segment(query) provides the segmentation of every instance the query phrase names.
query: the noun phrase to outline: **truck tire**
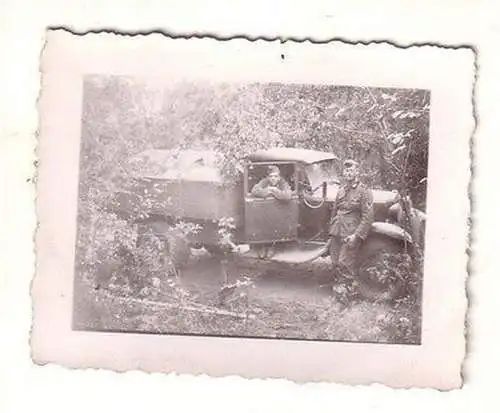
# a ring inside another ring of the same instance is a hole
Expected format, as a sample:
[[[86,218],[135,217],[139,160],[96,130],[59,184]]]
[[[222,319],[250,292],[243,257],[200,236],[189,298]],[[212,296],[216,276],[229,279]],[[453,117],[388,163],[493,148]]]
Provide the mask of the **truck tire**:
[[[394,269],[383,265],[389,257],[393,257],[405,251],[404,245],[402,241],[396,240],[383,235],[376,234],[370,236],[360,250],[358,257],[358,290],[361,296],[366,299],[376,301],[391,301],[401,296],[404,286],[404,281],[395,274]],[[386,276],[391,273],[394,276]],[[385,271],[384,276],[381,271]]]
[[[156,233],[156,240],[160,242],[159,247],[155,247],[155,253],[162,254],[162,262],[166,265],[170,264],[176,269],[181,269],[188,263],[191,253],[190,243],[185,239],[173,233],[164,234],[166,233],[165,227],[161,232],[152,231],[151,226],[143,224],[139,226],[138,231],[137,244],[138,248],[147,244],[152,235]]]

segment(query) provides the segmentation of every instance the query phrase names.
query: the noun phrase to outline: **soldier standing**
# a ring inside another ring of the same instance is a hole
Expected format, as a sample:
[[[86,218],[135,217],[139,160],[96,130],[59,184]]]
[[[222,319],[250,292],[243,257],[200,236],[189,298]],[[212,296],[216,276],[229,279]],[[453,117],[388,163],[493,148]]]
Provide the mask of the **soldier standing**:
[[[354,292],[357,262],[357,253],[367,236],[374,218],[373,207],[373,194],[359,179],[359,167],[357,162],[349,159],[343,163],[343,183],[339,189],[331,210],[330,228],[329,233],[331,238],[330,253],[334,267],[343,279],[348,292]]]

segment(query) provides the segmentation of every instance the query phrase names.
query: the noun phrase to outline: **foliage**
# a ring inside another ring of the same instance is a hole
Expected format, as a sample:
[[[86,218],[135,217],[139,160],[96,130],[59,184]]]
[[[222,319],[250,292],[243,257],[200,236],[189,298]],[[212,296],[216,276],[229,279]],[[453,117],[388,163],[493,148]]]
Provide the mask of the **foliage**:
[[[367,269],[367,271],[372,279],[376,280],[380,285],[387,286],[397,284],[402,286],[401,295],[412,297],[418,300],[421,283],[421,270],[415,270],[414,263],[410,254],[401,252],[397,254],[391,253],[382,254],[376,264]]]
[[[275,146],[294,146],[331,151],[342,157],[355,158],[361,162],[365,178],[370,185],[392,189],[401,187],[401,177],[410,192],[421,203],[425,195],[425,187],[420,182],[426,178],[430,96],[425,90],[353,87],[324,85],[236,84],[181,83],[168,86],[160,85],[153,86],[130,79],[117,77],[91,77],[85,83],[84,133],[83,150],[86,154],[87,173],[108,174],[115,179],[127,172],[121,170],[122,160],[131,154],[150,148],[191,148],[208,149],[220,152],[223,169],[229,174],[238,172],[238,160],[257,149]]]
[[[236,249],[236,245],[234,242],[234,232],[236,228],[235,221],[233,217],[224,217],[219,220],[218,224],[218,228],[217,232],[219,241],[219,245],[224,252],[231,252]]]
[[[347,311],[341,311],[335,299],[316,295],[313,301],[306,297],[272,293],[263,294],[263,286],[258,274],[248,273],[226,287],[222,292],[228,292],[222,301],[223,309],[244,316],[240,318],[200,311],[194,312],[183,309],[182,305],[191,305],[194,296],[198,305],[207,308],[217,308],[221,302],[217,283],[207,283],[203,285],[192,283],[183,286],[176,279],[168,279],[155,295],[150,295],[146,302],[132,301],[123,293],[123,300],[116,300],[100,291],[96,294],[97,300],[88,302],[93,318],[88,320],[88,314],[79,314],[78,326],[90,326],[103,330],[120,330],[181,334],[197,334],[217,336],[242,336],[297,339],[414,344],[420,344],[420,311],[418,303],[402,299],[394,307],[380,303],[363,301],[353,303]],[[178,305],[164,308],[162,303],[175,303]],[[288,272],[287,279],[292,275]]]
[[[153,209],[154,197],[137,195],[133,216],[126,220],[112,211],[116,190],[133,189],[135,169],[127,160],[145,150],[156,148],[213,150],[220,154],[220,167],[226,176],[233,177],[241,171],[240,159],[255,150],[275,146],[293,146],[334,152],[341,158],[354,158],[360,162],[365,182],[374,188],[397,189],[411,196],[416,207],[425,208],[430,97],[428,91],[416,90],[319,85],[177,83],[166,85],[122,77],[89,76],[85,78],[82,119],[78,227],[76,251],[79,274],[90,283],[110,286],[120,291],[133,291],[143,294],[158,294],[162,274],[171,269],[165,249],[165,239],[152,237],[149,242],[137,248],[137,228],[133,221],[147,219],[147,211]],[[222,219],[219,225],[220,244],[226,249],[233,249],[232,236],[234,222]],[[167,240],[181,238],[200,229],[182,222],[164,234]],[[171,293],[177,290],[166,285]]]

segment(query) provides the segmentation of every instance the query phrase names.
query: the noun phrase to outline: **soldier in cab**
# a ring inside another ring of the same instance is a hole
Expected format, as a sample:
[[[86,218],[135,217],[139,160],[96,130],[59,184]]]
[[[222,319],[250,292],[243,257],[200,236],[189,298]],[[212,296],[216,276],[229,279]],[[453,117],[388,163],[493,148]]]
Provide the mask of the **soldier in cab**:
[[[288,183],[281,175],[280,169],[274,165],[268,167],[268,175],[260,181],[252,188],[251,192],[252,196],[259,198],[264,198],[273,197],[279,200],[283,200],[283,201],[291,199],[292,191]]]

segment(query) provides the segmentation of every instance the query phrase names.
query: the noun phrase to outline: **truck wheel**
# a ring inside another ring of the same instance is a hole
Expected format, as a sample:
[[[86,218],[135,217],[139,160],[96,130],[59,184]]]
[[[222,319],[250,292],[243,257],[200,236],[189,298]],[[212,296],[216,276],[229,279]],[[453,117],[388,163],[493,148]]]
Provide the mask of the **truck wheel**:
[[[143,248],[150,251],[149,253],[162,255],[159,258],[161,259],[162,265],[171,264],[174,268],[179,269],[183,267],[187,264],[191,254],[191,251],[189,242],[180,236],[174,234],[162,235],[160,233],[155,237],[152,232],[150,226],[144,225],[140,225],[138,229],[137,246],[139,249]]]
[[[360,251],[358,258],[358,271],[359,293],[366,299],[377,301],[390,301],[399,297],[403,290],[404,282],[395,271],[391,264],[398,255],[404,252],[404,245],[396,240],[381,236],[375,236],[368,239]]]

